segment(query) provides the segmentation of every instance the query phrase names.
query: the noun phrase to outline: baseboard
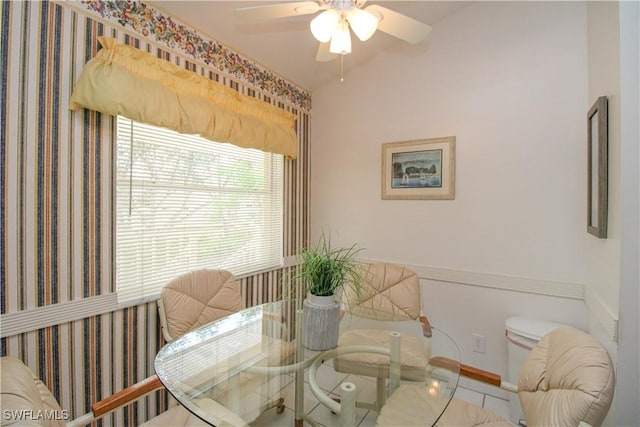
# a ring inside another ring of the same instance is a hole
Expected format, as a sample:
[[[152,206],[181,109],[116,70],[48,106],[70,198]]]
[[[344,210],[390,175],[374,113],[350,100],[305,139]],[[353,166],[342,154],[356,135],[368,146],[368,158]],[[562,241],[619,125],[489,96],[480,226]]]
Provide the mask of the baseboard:
[[[458,384],[458,387],[470,390],[475,392],[494,397],[500,399],[508,401],[511,394],[517,396],[517,394],[511,393],[501,388],[480,383],[480,382],[468,379],[469,378],[460,377]]]

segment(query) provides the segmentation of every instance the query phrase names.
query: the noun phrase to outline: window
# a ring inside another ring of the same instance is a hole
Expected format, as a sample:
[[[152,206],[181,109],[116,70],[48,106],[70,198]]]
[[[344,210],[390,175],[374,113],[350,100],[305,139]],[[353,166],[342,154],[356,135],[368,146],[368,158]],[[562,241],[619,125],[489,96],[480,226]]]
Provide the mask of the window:
[[[223,268],[239,275],[280,266],[282,262],[282,247],[283,199],[282,194],[283,156],[252,149],[239,148],[229,144],[216,143],[194,135],[186,135],[117,117],[117,189],[116,284],[119,302],[155,296],[168,281],[180,274],[199,268]]]

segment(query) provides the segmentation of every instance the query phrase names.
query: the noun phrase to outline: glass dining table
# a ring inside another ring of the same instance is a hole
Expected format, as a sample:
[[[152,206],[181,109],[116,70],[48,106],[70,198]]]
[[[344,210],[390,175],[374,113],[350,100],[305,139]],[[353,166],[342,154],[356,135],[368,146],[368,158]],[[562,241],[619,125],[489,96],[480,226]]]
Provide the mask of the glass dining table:
[[[172,396],[189,411],[207,423],[216,426],[242,426],[250,424],[269,408],[282,412],[286,406],[294,409],[296,427],[303,426],[303,421],[316,426],[315,421],[303,412],[304,371],[321,362],[328,353],[323,351],[309,351],[302,346],[302,329],[312,325],[303,325],[302,303],[294,300],[282,300],[247,308],[193,330],[162,347],[155,359],[155,370],[160,380]],[[437,328],[433,328],[433,334],[430,339],[432,360],[448,360],[448,364],[437,363],[427,368],[423,384],[434,396],[433,420],[425,420],[425,425],[433,425],[445,409],[456,388],[459,376],[459,353],[453,340]],[[283,389],[292,382],[295,389],[295,402],[283,402]],[[340,328],[350,327],[344,321]]]

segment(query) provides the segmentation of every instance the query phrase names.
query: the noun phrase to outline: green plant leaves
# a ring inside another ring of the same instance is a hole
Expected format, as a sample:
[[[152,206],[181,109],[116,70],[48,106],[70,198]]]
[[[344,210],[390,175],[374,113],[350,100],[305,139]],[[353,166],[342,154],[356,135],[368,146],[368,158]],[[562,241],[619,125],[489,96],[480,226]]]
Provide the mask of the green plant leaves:
[[[346,285],[354,286],[358,292],[361,283],[360,270],[360,263],[356,260],[362,249],[355,244],[350,247],[332,249],[328,238],[323,233],[315,246],[303,248],[300,254],[300,269],[296,279],[306,280],[306,290],[316,296],[329,296],[334,294]]]

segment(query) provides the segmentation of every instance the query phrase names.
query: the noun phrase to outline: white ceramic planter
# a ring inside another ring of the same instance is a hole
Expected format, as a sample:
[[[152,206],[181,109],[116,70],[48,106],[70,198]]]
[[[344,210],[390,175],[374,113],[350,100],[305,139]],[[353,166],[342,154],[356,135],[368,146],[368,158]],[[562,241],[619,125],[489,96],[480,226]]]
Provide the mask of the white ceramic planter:
[[[337,346],[339,328],[339,310],[340,306],[333,296],[317,296],[308,294],[303,304],[303,345],[310,350],[326,350],[334,348]]]

